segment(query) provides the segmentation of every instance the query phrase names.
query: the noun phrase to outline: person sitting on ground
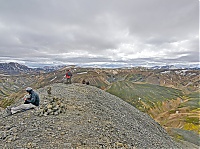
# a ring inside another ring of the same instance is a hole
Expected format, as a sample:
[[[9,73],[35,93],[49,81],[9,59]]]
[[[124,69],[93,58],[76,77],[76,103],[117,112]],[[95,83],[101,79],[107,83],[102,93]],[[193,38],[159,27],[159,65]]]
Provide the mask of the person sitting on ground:
[[[27,87],[26,90],[28,92],[29,98],[26,94],[25,97],[22,99],[24,99],[24,103],[18,106],[14,107],[7,107],[6,110],[6,116],[8,116],[16,113],[25,111],[30,109],[37,108],[35,107],[39,106],[40,99],[38,94],[30,87]]]

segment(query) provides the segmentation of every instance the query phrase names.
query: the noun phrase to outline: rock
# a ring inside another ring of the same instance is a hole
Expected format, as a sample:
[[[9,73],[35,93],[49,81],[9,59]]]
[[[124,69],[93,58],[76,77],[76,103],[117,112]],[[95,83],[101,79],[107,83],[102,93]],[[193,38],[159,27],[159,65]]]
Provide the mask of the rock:
[[[48,104],[47,107],[47,109],[51,109],[53,106],[50,104]]]
[[[48,87],[47,90],[48,95],[51,95],[51,87]]]

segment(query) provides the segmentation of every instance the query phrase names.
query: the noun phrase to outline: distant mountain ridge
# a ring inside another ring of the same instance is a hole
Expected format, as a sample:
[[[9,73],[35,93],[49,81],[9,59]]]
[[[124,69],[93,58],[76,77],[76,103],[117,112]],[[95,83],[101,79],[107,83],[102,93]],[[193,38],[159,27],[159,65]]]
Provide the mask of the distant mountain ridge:
[[[153,69],[163,69],[170,70],[179,69],[194,70],[200,70],[200,68],[199,67],[195,65],[191,66],[176,65],[167,65],[163,66],[154,66],[150,68]]]
[[[7,74],[20,74],[21,72],[25,73],[27,72],[31,72],[32,70],[32,69],[27,67],[27,66],[12,62],[8,63],[0,63],[0,73]]]
[[[13,62],[8,62],[10,63],[0,63],[0,74],[9,75],[17,75],[22,74],[26,73],[25,74],[35,73],[46,72],[44,73],[48,72],[51,72],[59,69],[65,66],[46,66],[42,68],[29,68],[28,66]]]
[[[25,65],[20,64],[15,62],[10,62],[8,63],[0,63],[0,74],[9,75],[15,75],[27,73],[29,74],[32,73],[38,73],[42,72],[45,73],[50,72],[61,69],[62,68],[66,67],[66,65],[51,66],[47,66],[35,68],[31,68]],[[173,70],[177,69],[194,70],[200,70],[200,68],[199,67],[195,65],[188,67],[186,66],[167,65],[163,66],[156,66],[150,67],[150,69],[157,70]]]

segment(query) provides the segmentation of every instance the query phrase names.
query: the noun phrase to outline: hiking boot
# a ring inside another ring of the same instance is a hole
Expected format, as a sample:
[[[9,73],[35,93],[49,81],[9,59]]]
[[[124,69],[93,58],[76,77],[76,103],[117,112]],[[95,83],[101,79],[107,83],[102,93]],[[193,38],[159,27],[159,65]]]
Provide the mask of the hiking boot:
[[[10,110],[11,112],[11,106],[7,106],[6,110]]]
[[[11,108],[6,108],[6,114],[5,112],[4,117],[6,117],[12,115]]]

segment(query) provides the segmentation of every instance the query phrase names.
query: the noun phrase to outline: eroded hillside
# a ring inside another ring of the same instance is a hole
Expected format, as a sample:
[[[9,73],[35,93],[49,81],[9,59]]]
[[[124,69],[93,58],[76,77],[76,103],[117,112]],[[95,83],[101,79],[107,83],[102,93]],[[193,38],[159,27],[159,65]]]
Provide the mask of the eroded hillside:
[[[38,114],[41,110],[41,109],[35,110],[30,110],[0,119],[0,147],[3,148],[125,148],[129,149],[136,148],[180,148],[180,146],[175,143],[162,127],[146,114],[141,112],[129,104],[117,97],[95,87],[79,84],[74,84],[68,85],[60,83],[58,84],[53,84],[37,90],[41,99],[41,108],[46,104],[47,109],[42,109],[42,111],[48,114]],[[56,99],[57,108],[59,108],[62,101],[62,107],[66,109],[55,114],[54,112],[48,113],[53,105],[49,106],[52,100]],[[47,94],[48,87],[51,87],[51,95]],[[19,104],[20,100],[16,103]]]
[[[111,69],[89,68],[76,68],[71,68],[73,75],[72,82],[81,84],[83,79],[89,82],[91,86],[95,86],[119,97],[128,102],[140,110],[147,113],[164,127],[170,133],[177,138],[184,140],[184,135],[188,133],[179,133],[182,131],[191,131],[198,135],[199,131],[199,123],[198,119],[199,115],[199,70],[151,70],[143,68],[121,69]],[[65,74],[69,67],[63,67],[63,68],[53,72],[46,73],[32,74],[13,76],[2,76],[0,80],[0,107],[4,108],[9,105],[16,102],[19,99],[24,96],[24,90],[28,85],[36,89],[41,88],[56,83],[65,83]],[[171,131],[173,128],[180,129],[178,134],[172,134]],[[198,139],[194,142],[198,145]],[[193,97],[195,93],[195,99]]]

